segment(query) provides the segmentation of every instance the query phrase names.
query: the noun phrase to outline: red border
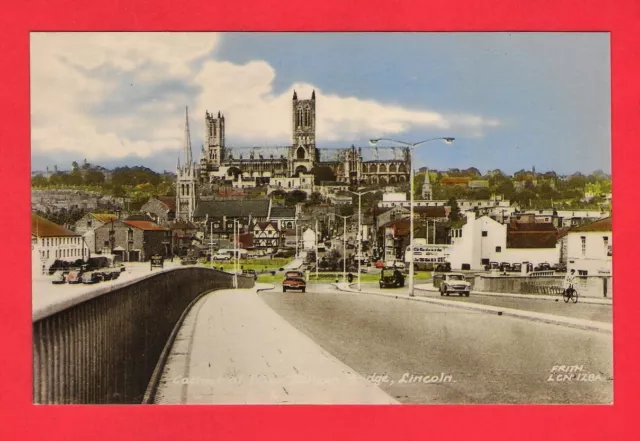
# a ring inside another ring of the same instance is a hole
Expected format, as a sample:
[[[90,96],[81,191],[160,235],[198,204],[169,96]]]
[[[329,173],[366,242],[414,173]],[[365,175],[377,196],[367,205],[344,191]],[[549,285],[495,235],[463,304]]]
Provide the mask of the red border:
[[[336,0],[289,2],[291,7],[261,0],[179,2],[172,0],[101,2],[33,0],[13,3],[11,9],[0,15],[0,53],[2,57],[0,91],[0,187],[3,197],[3,246],[0,257],[3,279],[0,300],[0,325],[4,342],[0,355],[2,370],[0,385],[0,439],[88,440],[93,439],[266,439],[288,437],[308,440],[347,439],[476,438],[484,434],[494,439],[632,439],[638,387],[636,336],[640,326],[636,316],[640,295],[633,287],[633,257],[638,254],[630,236],[634,189],[632,175],[640,139],[637,126],[640,68],[640,39],[636,30],[640,7],[634,0],[555,0],[524,1],[492,0],[485,2],[470,0],[433,0],[413,3],[383,0]],[[30,204],[29,93],[29,31],[37,30],[316,30],[577,31],[610,31],[612,50],[612,134],[616,247],[615,276],[616,303],[615,308],[615,405],[574,407],[542,406],[472,406],[461,408],[433,406],[373,407],[114,407],[38,407],[31,405],[29,217]]]

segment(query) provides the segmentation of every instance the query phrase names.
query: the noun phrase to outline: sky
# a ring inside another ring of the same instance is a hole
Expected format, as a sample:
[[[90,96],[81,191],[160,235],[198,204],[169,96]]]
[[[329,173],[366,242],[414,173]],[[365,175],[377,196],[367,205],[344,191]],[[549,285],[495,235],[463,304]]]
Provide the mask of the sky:
[[[183,160],[185,109],[188,105],[193,156],[198,159],[204,138],[204,111],[225,114],[227,147],[267,147],[291,145],[291,100],[294,89],[302,100],[316,92],[317,148],[363,147],[366,156],[371,154],[368,139],[384,137],[411,143],[434,137],[456,137],[455,143],[428,142],[415,149],[414,168],[427,167],[440,170],[475,167],[484,172],[498,168],[508,173],[535,167],[538,172],[553,170],[559,173],[611,171],[610,110],[610,42],[609,33],[31,33],[31,141],[33,170],[44,170],[46,166],[69,170],[72,162],[86,160],[106,167],[143,165],[157,171],[174,171],[179,157]],[[380,142],[379,147],[394,146],[392,142]]]

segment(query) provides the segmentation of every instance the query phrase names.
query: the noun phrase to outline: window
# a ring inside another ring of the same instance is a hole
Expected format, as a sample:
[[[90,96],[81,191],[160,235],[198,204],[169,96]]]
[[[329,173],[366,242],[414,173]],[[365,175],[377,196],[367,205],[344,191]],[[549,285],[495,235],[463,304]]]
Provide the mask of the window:
[[[603,241],[605,253],[608,253],[609,249],[609,240],[608,236],[603,236]]]
[[[107,240],[105,241],[104,242],[104,246],[109,246],[109,241]]]
[[[488,236],[488,232],[486,231],[482,231],[482,237],[486,237]]]
[[[581,236],[581,251],[583,256],[587,255],[586,254],[586,238],[585,236]]]
[[[496,246],[495,248],[495,252],[498,253],[502,252],[501,251],[501,246]]]
[[[91,228],[92,226],[92,220],[87,220],[87,227]]]

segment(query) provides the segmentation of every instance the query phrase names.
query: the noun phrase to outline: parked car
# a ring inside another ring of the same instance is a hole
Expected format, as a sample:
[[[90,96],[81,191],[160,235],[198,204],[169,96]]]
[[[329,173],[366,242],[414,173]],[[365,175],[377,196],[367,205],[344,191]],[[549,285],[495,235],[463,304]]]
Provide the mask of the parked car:
[[[285,274],[285,278],[282,283],[283,291],[284,293],[288,290],[300,290],[304,293],[306,290],[306,283],[303,272],[298,271],[287,271]]]
[[[253,277],[255,281],[256,279],[257,281],[258,275],[254,269],[245,269],[247,270],[242,270],[242,274],[248,276]]]
[[[500,265],[500,271],[504,272],[509,271],[511,271],[511,264],[507,262],[501,262]]]
[[[406,267],[405,263],[399,260],[394,260],[392,261],[387,261],[384,263],[384,267],[391,268],[405,269]]]
[[[511,272],[521,272],[522,268],[522,264],[520,263],[513,263],[515,264],[511,265]]]
[[[437,275],[442,278],[439,287],[441,296],[447,295],[448,297],[452,293],[457,293],[461,296],[469,297],[471,288],[471,284],[467,281],[464,274],[460,273],[449,273],[445,274]],[[435,283],[435,277],[434,279],[434,285]]]
[[[83,274],[81,270],[71,270],[73,271],[69,271],[68,275],[66,277],[67,283],[72,284],[78,284],[82,283],[82,276]]]
[[[67,282],[66,273],[63,271],[56,271],[53,275],[52,285],[53,284],[63,284]]]
[[[93,284],[98,283],[102,281],[102,276],[100,272],[96,271],[91,271],[83,273],[82,278],[82,283],[85,284]]]
[[[441,263],[437,265],[436,264],[435,271],[438,272],[450,272],[451,270],[451,264],[448,262],[444,262],[446,263]]]
[[[379,268],[380,269],[384,268],[384,266],[385,262],[383,260],[379,260],[375,262],[375,268]]]
[[[550,264],[546,262],[543,262],[539,264],[533,269],[536,271],[547,271],[552,270],[552,269]]]
[[[490,262],[489,264],[485,265],[485,270],[488,271],[498,269],[500,268],[500,266],[498,262]]]
[[[220,253],[213,255],[212,259],[216,261],[227,261],[231,260],[231,256],[228,254],[227,254]]]
[[[397,287],[403,287],[405,282],[404,276],[398,268],[388,267],[382,270],[380,274],[380,278],[379,283],[380,288]]]
[[[181,265],[188,265],[197,264],[197,260],[195,257],[191,256],[186,256],[181,259]]]

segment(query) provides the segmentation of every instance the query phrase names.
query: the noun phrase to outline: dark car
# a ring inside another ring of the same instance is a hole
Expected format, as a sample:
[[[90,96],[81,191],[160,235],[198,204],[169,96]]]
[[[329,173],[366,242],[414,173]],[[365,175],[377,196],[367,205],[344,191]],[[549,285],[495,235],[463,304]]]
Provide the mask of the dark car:
[[[488,271],[501,268],[498,262],[490,262],[489,264],[485,265],[485,270]]]
[[[504,272],[511,271],[511,264],[507,262],[502,262],[500,265],[500,271]]]
[[[258,275],[254,269],[245,269],[247,270],[242,270],[242,274],[248,276],[253,277],[255,281],[256,279],[257,281]]]
[[[285,274],[285,278],[283,282],[282,281],[283,292],[286,292],[288,290],[300,290],[304,293],[306,290],[306,283],[303,272],[297,271],[287,271]]]
[[[436,265],[435,270],[437,272],[450,272],[451,270],[451,264],[448,262],[444,263],[441,263]]]
[[[520,263],[515,263],[511,265],[511,267],[510,271],[513,272],[521,272],[522,268],[522,264]]]
[[[541,263],[535,267],[535,271],[547,271],[552,270],[551,266],[549,263],[543,262]]]
[[[385,268],[381,271],[379,284],[380,288],[395,287],[403,287],[405,282],[404,276],[401,271],[397,268]]]

